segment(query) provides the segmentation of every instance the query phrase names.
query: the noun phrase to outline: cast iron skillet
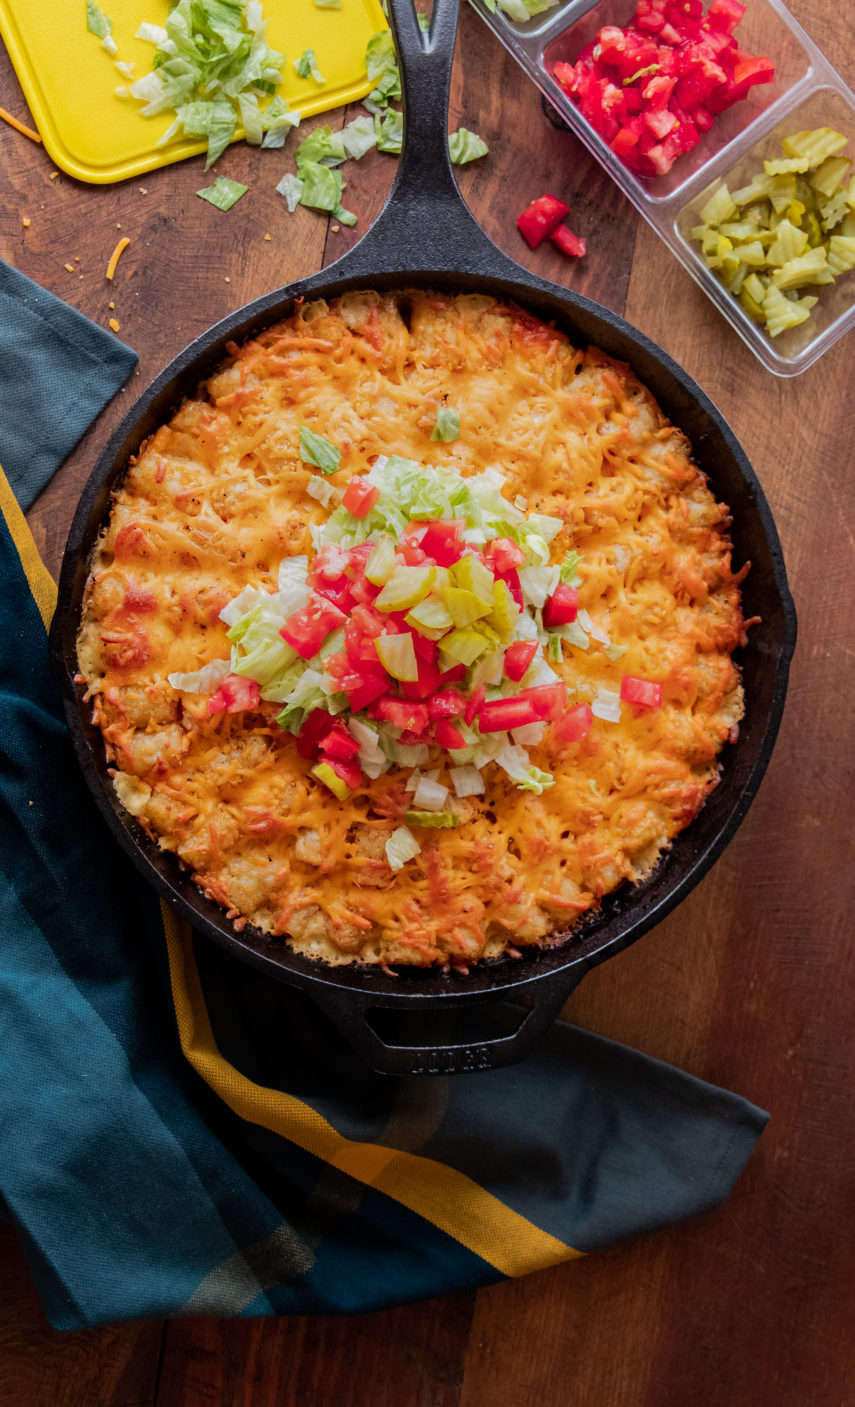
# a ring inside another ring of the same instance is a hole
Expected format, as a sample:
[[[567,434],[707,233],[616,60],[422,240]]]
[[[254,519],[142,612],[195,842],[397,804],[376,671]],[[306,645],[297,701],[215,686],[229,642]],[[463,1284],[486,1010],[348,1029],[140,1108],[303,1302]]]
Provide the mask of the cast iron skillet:
[[[115,432],[95,466],[75,515],[62,566],[58,607],[51,633],[52,660],[61,680],[71,735],[82,769],[108,827],[143,874],[200,932],[270,976],[306,989],[372,1067],[386,1073],[446,1073],[490,1068],[517,1060],[529,1051],[587,971],[633,942],[665,916],[707,872],[747,812],[771,753],[783,706],[797,624],[777,534],[759,483],[735,437],[707,397],[669,356],[607,309],[520,269],[488,240],[459,196],[447,153],[447,104],[459,0],[436,0],[429,35],[420,32],[410,0],[392,0],[391,13],[407,100],[405,144],[394,187],[382,214],[359,244],[331,268],[264,296],[227,317],[192,343],[149,386]],[[744,587],[745,616],[761,618],[742,657],[747,707],[738,742],[725,750],[721,784],[644,885],[618,891],[565,945],[479,965],[465,977],[404,969],[396,977],[366,968],[324,966],[247,927],[241,934],[119,805],[107,775],[103,745],[76,683],[75,643],[89,556],[109,506],[110,494],[141,444],[224,358],[226,341],[242,341],[292,312],[296,297],[334,297],[356,288],[391,290],[411,286],[458,292],[480,291],[521,304],[566,330],[576,345],[594,344],[631,365],[673,422],[687,434],[717,496],[732,507],[735,561],[753,563]],[[524,1014],[515,1030],[471,1036],[486,1003],[510,998]],[[459,1043],[437,1042],[436,1026],[421,1045],[412,1036],[426,1024],[413,1014],[446,1011],[471,1028]],[[397,1011],[407,1032],[404,1044],[380,1036]]]

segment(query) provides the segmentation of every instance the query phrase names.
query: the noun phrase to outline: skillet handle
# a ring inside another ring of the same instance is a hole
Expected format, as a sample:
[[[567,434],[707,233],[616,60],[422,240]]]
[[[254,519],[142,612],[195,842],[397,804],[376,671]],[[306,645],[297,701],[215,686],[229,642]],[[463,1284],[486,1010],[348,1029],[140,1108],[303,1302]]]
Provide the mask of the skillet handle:
[[[360,276],[376,275],[378,270],[408,272],[415,268],[456,272],[479,272],[488,258],[493,272],[516,280],[520,268],[498,249],[478,225],[459,192],[448,153],[448,103],[460,0],[434,0],[429,32],[419,27],[413,0],[388,0],[390,23],[395,40],[404,97],[404,128],[402,152],[394,182],[386,203],[370,230],[340,261],[343,271]]]
[[[420,999],[402,1012],[400,1003],[369,992],[313,984],[307,991],[367,1064],[378,1073],[388,1075],[446,1075],[489,1070],[516,1062],[525,1057],[544,1035],[571,993],[579,984],[589,968],[582,962],[552,977],[529,983],[523,990],[532,1003],[511,1031],[501,1029],[509,1024],[509,1013],[516,1014],[501,993],[456,1002],[452,999]],[[433,1013],[434,1028],[423,1044],[402,1044],[383,1038],[369,1019],[371,1013],[385,1010],[400,1012],[402,1024],[412,1025],[412,1016]],[[479,1023],[479,1033],[471,1039],[447,1040],[449,1017],[462,1025],[467,1016]],[[485,1026],[484,1011],[494,1013],[489,1026]],[[501,1015],[496,1011],[501,1002]]]

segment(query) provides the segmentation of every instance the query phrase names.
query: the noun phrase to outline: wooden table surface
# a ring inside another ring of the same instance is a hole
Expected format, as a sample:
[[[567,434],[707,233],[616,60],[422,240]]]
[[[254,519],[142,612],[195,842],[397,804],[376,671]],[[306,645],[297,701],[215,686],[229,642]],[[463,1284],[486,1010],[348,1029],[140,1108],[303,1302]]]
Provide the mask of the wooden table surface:
[[[364,1407],[559,1407],[852,1407],[855,1397],[853,1028],[855,872],[852,827],[855,648],[851,626],[855,498],[851,485],[855,416],[851,335],[799,379],[776,380],[761,367],[575,138],[546,122],[538,94],[465,5],[454,72],[451,121],[482,133],[490,157],[460,173],[460,188],[489,235],[526,267],[591,296],[623,314],[682,363],[723,411],[748,452],[775,513],[800,618],[800,634],[782,731],[757,801],[723,858],[685,903],[643,941],[590,974],[567,1008],[571,1019],[739,1092],[771,1111],[771,1123],[726,1206],[632,1245],[472,1294],[357,1318],[141,1323],[64,1336],[46,1326],[12,1229],[0,1233],[0,1401],[4,1407]],[[116,397],[34,507],[30,521],[49,568],[57,567],[73,507],[97,452],[137,391],[194,335],[247,300],[329,263],[357,236],[304,209],[289,217],[273,187],[289,163],[281,154],[234,146],[217,169],[251,186],[240,205],[225,215],[195,198],[204,178],[198,158],[116,186],[87,186],[56,172],[45,151],[4,126],[0,134],[0,256],[104,325],[114,312],[141,361],[128,389]],[[522,205],[547,189],[566,195],[590,251],[581,263],[523,245],[513,222]],[[855,82],[852,7],[830,0],[793,0],[792,10],[849,81]],[[388,190],[395,161],[375,152],[350,168],[347,201],[365,231]],[[0,104],[26,120],[26,107],[7,57],[0,51]],[[110,285],[103,272],[120,231],[132,240]],[[340,109],[327,118],[337,127],[352,115]]]

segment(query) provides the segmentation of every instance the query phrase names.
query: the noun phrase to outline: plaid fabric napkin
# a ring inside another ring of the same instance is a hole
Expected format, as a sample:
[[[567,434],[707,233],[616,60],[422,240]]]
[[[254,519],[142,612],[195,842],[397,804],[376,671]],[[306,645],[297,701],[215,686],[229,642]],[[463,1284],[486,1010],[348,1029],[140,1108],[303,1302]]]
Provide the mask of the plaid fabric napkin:
[[[104,828],[76,766],[47,659],[46,631],[56,596],[7,479],[0,475],[0,889],[0,1128],[0,1195],[19,1232],[47,1316],[56,1328],[75,1329],[132,1318],[189,1315],[242,1316],[363,1311],[482,1285],[561,1262],[713,1207],[727,1197],[768,1117],[744,1100],[631,1050],[557,1022],[538,1051],[515,1068],[448,1078],[382,1078],[361,1065],[309,997],[272,982],[192,934],[143,886]],[[0,458],[14,464],[19,500],[31,500],[82,430],[80,417],[63,433],[50,423],[58,407],[44,391],[58,375],[68,404],[103,405],[133,356],[78,315],[39,291],[40,334],[32,323],[33,293],[16,300],[8,281],[0,353]],[[39,444],[25,455],[9,423],[23,375],[31,393]],[[24,333],[29,367],[3,352]],[[88,355],[68,360],[69,343]]]

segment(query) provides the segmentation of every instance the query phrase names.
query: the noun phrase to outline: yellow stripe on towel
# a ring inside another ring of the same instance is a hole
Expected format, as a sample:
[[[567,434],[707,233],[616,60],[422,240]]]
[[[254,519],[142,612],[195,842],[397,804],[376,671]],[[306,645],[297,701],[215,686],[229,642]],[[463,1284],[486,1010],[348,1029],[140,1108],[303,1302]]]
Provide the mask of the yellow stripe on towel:
[[[46,629],[49,627],[57,602],[57,587],[42,561],[26,520],[2,468],[0,468],[0,507],[18,553],[34,599]]]
[[[219,1052],[210,1023],[188,929],[165,904],[161,904],[181,1047],[190,1064],[230,1109],[242,1119],[268,1129],[366,1185],[371,1186],[424,1218],[507,1276],[520,1276],[583,1254],[545,1232],[461,1172],[435,1160],[372,1143],[363,1143],[346,1138],[310,1105],[290,1095],[254,1083],[230,1065]]]

